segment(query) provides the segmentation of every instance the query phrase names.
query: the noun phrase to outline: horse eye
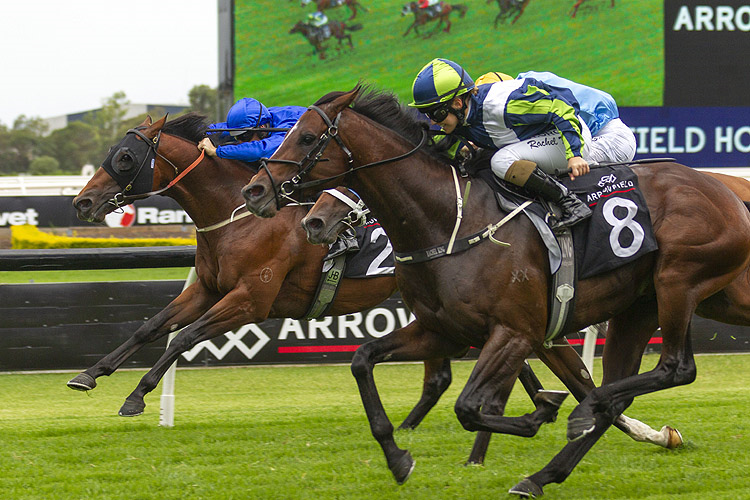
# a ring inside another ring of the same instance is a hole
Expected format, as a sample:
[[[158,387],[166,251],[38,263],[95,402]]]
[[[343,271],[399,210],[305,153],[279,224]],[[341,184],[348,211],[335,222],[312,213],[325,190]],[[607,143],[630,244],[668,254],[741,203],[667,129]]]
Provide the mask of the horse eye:
[[[300,143],[303,145],[309,145],[313,144],[315,140],[315,136],[311,134],[304,134],[300,139]]]

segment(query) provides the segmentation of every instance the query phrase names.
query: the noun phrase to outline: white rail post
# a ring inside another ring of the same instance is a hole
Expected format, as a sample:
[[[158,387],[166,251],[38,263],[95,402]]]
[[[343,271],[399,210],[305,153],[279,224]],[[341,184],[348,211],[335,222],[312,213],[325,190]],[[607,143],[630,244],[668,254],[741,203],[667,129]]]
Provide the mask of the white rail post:
[[[593,362],[597,338],[599,333],[603,328],[606,332],[606,322],[589,326],[585,330],[585,335],[582,353],[582,359],[593,380],[594,377],[593,366]]]
[[[175,361],[168,369],[162,380],[162,393],[160,401],[160,416],[159,425],[165,427],[174,427],[174,396],[175,380],[177,361]],[[197,280],[197,276],[194,266],[190,270],[183,287],[183,291]],[[169,333],[167,344],[167,349],[173,339],[181,330]]]

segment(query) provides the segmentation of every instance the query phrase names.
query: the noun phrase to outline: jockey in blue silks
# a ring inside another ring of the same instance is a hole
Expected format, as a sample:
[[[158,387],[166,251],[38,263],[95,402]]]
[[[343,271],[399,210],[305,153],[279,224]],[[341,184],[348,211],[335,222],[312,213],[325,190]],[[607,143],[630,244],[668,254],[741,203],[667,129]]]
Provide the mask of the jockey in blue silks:
[[[280,145],[286,133],[282,131],[265,132],[261,131],[245,131],[244,128],[291,128],[306,110],[304,107],[294,106],[272,107],[268,108],[254,98],[243,98],[236,102],[230,109],[227,115],[227,121],[210,125],[208,130],[217,128],[239,129],[231,132],[222,132],[235,138],[238,142],[218,146],[214,146],[210,139],[205,137],[197,146],[211,156],[253,162],[265,157],[270,157]]]

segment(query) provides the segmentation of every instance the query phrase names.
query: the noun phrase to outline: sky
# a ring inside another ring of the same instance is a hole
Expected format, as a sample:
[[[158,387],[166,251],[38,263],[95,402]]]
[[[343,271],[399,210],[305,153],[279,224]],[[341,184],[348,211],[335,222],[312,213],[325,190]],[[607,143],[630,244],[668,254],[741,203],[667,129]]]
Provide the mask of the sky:
[[[0,3],[0,45],[3,49],[0,59],[0,122],[10,128],[18,115],[46,118],[99,108],[106,99],[121,90],[132,104],[188,104],[188,91],[197,84],[218,87],[218,0],[67,0],[22,0]]]

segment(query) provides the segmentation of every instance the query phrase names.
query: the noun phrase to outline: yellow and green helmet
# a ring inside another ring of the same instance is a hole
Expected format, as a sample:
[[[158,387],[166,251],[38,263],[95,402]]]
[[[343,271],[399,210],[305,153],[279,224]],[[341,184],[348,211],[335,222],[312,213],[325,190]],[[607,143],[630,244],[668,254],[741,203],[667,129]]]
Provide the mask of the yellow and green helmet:
[[[416,77],[412,87],[413,102],[408,104],[412,107],[423,108],[448,101],[473,89],[475,85],[469,74],[459,64],[446,59],[436,58],[423,67]]]

